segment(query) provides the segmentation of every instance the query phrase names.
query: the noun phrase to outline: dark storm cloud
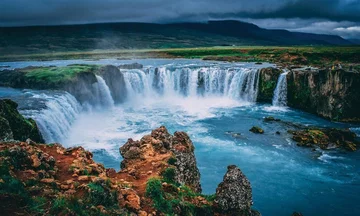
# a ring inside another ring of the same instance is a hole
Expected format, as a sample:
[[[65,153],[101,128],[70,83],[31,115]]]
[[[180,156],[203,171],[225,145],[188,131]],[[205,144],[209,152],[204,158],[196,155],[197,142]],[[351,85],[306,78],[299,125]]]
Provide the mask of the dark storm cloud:
[[[204,21],[211,19],[251,19],[261,23],[262,20],[273,20],[272,25],[280,24],[289,20],[317,20],[334,22],[338,23],[347,22],[351,22],[353,26],[335,26],[339,28],[338,32],[350,32],[360,26],[360,0],[249,0],[135,0],[0,0],[0,26],[39,25],[51,25],[80,23],[132,21],[139,22],[159,22]],[[300,28],[302,26],[297,26],[293,29]]]

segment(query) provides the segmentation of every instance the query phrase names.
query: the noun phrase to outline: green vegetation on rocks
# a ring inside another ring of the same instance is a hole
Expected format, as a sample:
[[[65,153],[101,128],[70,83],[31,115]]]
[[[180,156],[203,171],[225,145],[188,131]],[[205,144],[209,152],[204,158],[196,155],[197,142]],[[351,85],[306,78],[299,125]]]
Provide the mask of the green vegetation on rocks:
[[[22,116],[17,110],[18,104],[13,101],[6,99],[0,101],[0,124],[1,128],[0,133],[0,140],[9,140],[13,139],[17,140],[24,141],[29,138],[37,142],[44,142],[36,123],[33,119],[27,119]]]
[[[179,186],[172,184],[167,183],[163,180],[154,178],[148,180],[146,190],[146,196],[150,198],[153,202],[153,207],[158,211],[165,214],[170,215],[213,215],[213,204],[214,196],[208,196],[196,193],[187,186]]]
[[[45,87],[46,88],[55,88],[61,86],[75,78],[77,74],[85,72],[93,72],[100,67],[99,66],[93,65],[71,65],[63,67],[50,67],[30,68],[22,70],[25,74],[24,78],[27,83],[32,83],[32,85],[38,85],[41,89]]]
[[[21,69],[16,69],[12,71],[6,70],[0,71],[0,78],[1,76],[0,85],[3,86],[7,86],[17,88],[45,89],[61,89],[70,82],[75,81],[78,75],[84,73],[94,73],[101,67],[97,65],[68,65],[70,66],[54,67],[29,67]]]
[[[264,132],[265,131],[261,128],[257,126],[252,127],[249,131],[250,131],[256,134],[263,134]]]
[[[270,68],[265,68],[260,70],[259,87],[259,91],[257,99],[258,102],[266,102],[271,103],[273,98],[275,88],[276,88],[278,78],[282,71],[280,69],[269,67]]]

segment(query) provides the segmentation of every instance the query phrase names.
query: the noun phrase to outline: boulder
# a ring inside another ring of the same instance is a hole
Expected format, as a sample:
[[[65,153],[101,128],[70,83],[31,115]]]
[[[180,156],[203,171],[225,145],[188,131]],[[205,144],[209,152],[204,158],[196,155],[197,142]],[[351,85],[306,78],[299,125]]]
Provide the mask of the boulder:
[[[250,215],[259,215],[256,211],[252,210],[251,207],[253,203],[252,198],[252,191],[250,183],[246,176],[242,172],[238,167],[234,165],[230,165],[223,179],[223,183],[220,183],[216,190],[216,197],[214,201],[217,208],[220,213],[227,215],[247,216]]]
[[[257,134],[263,134],[264,132],[265,131],[261,128],[257,126],[252,127],[249,131],[250,131]]]

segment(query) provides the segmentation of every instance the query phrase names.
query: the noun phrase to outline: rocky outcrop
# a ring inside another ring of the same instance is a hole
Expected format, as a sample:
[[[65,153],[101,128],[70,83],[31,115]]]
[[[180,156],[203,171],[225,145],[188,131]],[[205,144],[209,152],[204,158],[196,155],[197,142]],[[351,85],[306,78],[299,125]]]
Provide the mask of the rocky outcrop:
[[[264,130],[261,128],[257,126],[252,127],[249,131],[253,132],[251,133],[260,134],[264,134]]]
[[[172,140],[171,151],[174,153],[176,161],[174,165],[175,165],[176,169],[175,176],[175,181],[181,184],[185,184],[190,186],[195,192],[199,193],[201,192],[200,177],[200,173],[197,166],[194,151],[194,146],[188,135],[184,132],[175,132],[173,138],[172,136]]]
[[[6,99],[0,101],[0,140],[11,140],[13,139],[23,141],[27,140],[29,138],[35,141],[40,142],[44,142],[44,141],[38,128],[36,122],[32,119],[27,119],[22,116],[17,110],[18,104],[13,101]]]
[[[92,159],[92,153],[85,151],[82,147],[76,148],[66,149],[59,145],[50,145],[20,142],[0,142],[0,198],[2,210],[2,214],[7,215],[25,214],[32,215],[127,215],[134,211],[130,208],[122,208],[118,203],[124,204],[132,201],[124,190],[131,190],[124,187],[119,182],[109,178],[110,169],[106,169],[100,164],[95,163]]]
[[[300,70],[293,70],[287,75],[288,83],[288,105],[291,107],[297,108],[308,112],[316,114],[322,117],[336,121],[351,122],[360,122],[360,94],[359,96],[360,88],[360,73],[347,72],[341,69],[335,70],[325,69],[323,70],[312,71]]]
[[[152,215],[233,215],[240,212],[244,215],[255,215],[256,211],[251,210],[252,200],[250,183],[237,167],[230,166],[227,174],[217,190],[217,194],[209,196],[200,194],[201,188],[199,181],[200,176],[194,153],[194,147],[188,135],[183,132],[175,132],[174,135],[169,134],[165,127],[160,127],[138,141],[129,140],[125,145],[120,148],[120,152],[124,159],[121,165],[122,169],[118,173],[113,169],[106,169],[103,165],[93,162],[93,154],[80,147],[65,149],[59,144],[50,145],[40,144],[31,141],[25,142],[0,142],[0,198],[3,214],[8,215],[18,214],[37,215],[141,215],[147,216]]]
[[[164,126],[152,131],[151,135],[144,136],[140,141],[136,141],[129,139],[127,143],[120,148],[120,153],[124,159],[121,163],[121,169],[134,170],[134,176],[139,175],[136,171],[137,167],[146,166],[143,162],[146,162],[146,159],[150,157],[160,159],[159,161],[167,161],[171,158],[175,160],[171,167],[171,165],[162,166],[159,172],[163,172],[168,168],[175,168],[173,179],[176,183],[190,187],[196,192],[201,192],[200,179],[200,173],[197,167],[194,152],[194,147],[188,135],[184,132],[175,132],[174,135],[170,135]]]
[[[252,198],[252,191],[250,183],[246,176],[245,176],[237,166],[233,165],[228,166],[227,172],[224,177],[222,183],[220,183],[216,190],[216,197],[214,201],[216,205],[220,212],[227,215],[242,216],[257,215],[261,215],[256,211],[252,210],[251,207],[253,203]]]
[[[92,72],[84,72],[77,74],[75,78],[70,81],[63,86],[61,88],[73,95],[79,102],[83,104],[84,103],[94,104],[96,99],[94,96],[95,94],[93,86],[97,81],[95,74]]]
[[[107,65],[107,66],[101,68],[98,73],[100,74],[100,75],[105,81],[111,92],[112,98],[114,99],[115,103],[122,103],[126,99],[127,91],[126,93],[125,81],[123,73],[116,67],[111,65]],[[138,65],[134,63],[136,65],[122,65],[121,69],[122,68],[126,66],[126,68],[136,68],[141,66],[142,69],[142,65]]]
[[[277,82],[279,77],[282,72],[281,70],[277,68],[270,67],[268,68],[264,68],[260,70],[259,89],[257,100],[258,102],[262,102],[271,103],[273,98],[275,87],[276,89]]]
[[[341,148],[350,151],[356,151],[359,143],[356,138],[357,138],[356,134],[352,132],[348,129],[320,128],[312,128],[310,129],[294,131],[289,131],[289,133],[293,134],[293,140],[296,141],[298,146],[308,147],[312,147],[317,146],[324,150],[328,149],[337,148]]]

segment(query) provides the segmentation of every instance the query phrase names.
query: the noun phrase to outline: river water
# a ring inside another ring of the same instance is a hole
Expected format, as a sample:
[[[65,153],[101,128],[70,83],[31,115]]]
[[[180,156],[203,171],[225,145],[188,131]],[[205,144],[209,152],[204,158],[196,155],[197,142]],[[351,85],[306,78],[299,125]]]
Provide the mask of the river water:
[[[152,130],[162,125],[166,126],[171,133],[177,131],[186,131],[194,143],[196,156],[201,175],[201,182],[204,193],[212,194],[221,181],[228,165],[237,164],[249,179],[253,189],[254,208],[258,210],[264,215],[290,215],[294,211],[301,212],[305,215],[360,215],[360,208],[356,208],[360,200],[360,152],[353,153],[336,150],[322,151],[297,147],[287,132],[288,126],[277,122],[267,123],[263,121],[264,116],[272,116],[290,122],[316,126],[349,127],[357,128],[358,126],[330,122],[319,117],[286,107],[255,103],[258,90],[258,69],[269,65],[217,63],[194,60],[136,60],[146,67],[141,70],[123,70],[127,92],[125,103],[115,105],[109,88],[101,77],[97,77],[96,95],[103,106],[92,109],[86,109],[70,94],[63,92],[24,90],[17,90],[6,88],[0,88],[0,97],[13,99],[19,102],[21,113],[36,120],[47,142],[59,142],[68,147],[80,145],[93,152],[95,160],[118,170],[121,159],[119,148],[130,138],[138,139]],[[51,62],[30,62],[2,63],[13,68],[31,65],[65,65],[75,63],[89,63],[88,61],[53,61]],[[248,130],[253,126],[261,126],[265,131],[264,135],[255,135]],[[90,63],[111,64],[124,64],[132,61],[103,60]]]

